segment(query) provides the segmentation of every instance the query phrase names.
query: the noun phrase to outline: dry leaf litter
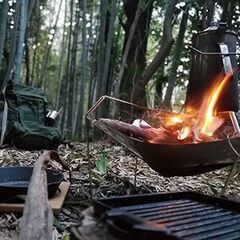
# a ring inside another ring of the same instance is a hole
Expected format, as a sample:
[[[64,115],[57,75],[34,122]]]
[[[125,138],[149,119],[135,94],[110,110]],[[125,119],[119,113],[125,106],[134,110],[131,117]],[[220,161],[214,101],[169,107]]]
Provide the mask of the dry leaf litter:
[[[220,193],[229,172],[228,168],[190,177],[176,177],[166,178],[161,176],[140,159],[138,159],[136,184],[134,188],[135,165],[137,157],[121,146],[107,140],[93,143],[90,144],[90,153],[91,183],[89,180],[89,164],[87,152],[87,148],[85,143],[73,143],[65,145],[61,145],[58,150],[60,157],[69,163],[71,167],[72,177],[71,187],[60,215],[55,217],[53,234],[55,239],[67,239],[69,229],[73,226],[80,225],[83,218],[82,214],[83,210],[91,206],[91,193],[93,198],[114,196],[119,195],[174,191],[194,191],[212,195]],[[35,162],[43,151],[26,151],[6,148],[0,150],[0,166],[33,166]],[[17,239],[19,229],[18,226],[20,216],[15,214],[2,214],[0,216],[0,239]],[[236,197],[240,196],[240,177],[237,171],[229,185],[226,194]],[[102,158],[104,153],[104,160],[107,164],[107,168],[106,172],[99,172],[96,168],[96,161]],[[65,179],[69,178],[68,172],[64,172]],[[60,167],[56,165],[53,167]]]

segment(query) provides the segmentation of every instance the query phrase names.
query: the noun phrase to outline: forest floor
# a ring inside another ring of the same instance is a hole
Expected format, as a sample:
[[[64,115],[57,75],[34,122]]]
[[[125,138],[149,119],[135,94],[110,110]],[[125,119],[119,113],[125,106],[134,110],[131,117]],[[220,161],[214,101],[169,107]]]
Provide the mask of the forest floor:
[[[91,163],[89,167],[86,144],[82,143],[73,143],[65,145],[61,145],[58,150],[60,157],[70,164],[72,172],[72,183],[67,197],[60,215],[55,217],[54,226],[54,233],[55,239],[62,239],[66,240],[70,229],[73,226],[80,225],[83,218],[82,211],[91,205],[91,191],[93,198],[130,194],[175,191],[195,191],[212,195],[220,193],[226,179],[229,169],[225,169],[214,171],[204,174],[187,177],[176,177],[166,178],[161,176],[140,159],[138,163],[136,183],[136,187],[134,187],[135,166],[136,157],[124,148],[109,141],[101,141],[90,144],[90,157]],[[7,148],[0,150],[0,166],[14,165],[27,166],[32,166],[43,151],[26,151]],[[3,212],[0,216],[0,239],[17,239],[19,229],[18,226],[20,216],[15,214],[5,214]],[[240,176],[235,174],[227,189],[226,195],[231,195],[235,197],[240,197]],[[92,183],[90,185],[89,176],[89,169],[91,169]],[[64,172],[65,178],[69,177],[68,173]]]

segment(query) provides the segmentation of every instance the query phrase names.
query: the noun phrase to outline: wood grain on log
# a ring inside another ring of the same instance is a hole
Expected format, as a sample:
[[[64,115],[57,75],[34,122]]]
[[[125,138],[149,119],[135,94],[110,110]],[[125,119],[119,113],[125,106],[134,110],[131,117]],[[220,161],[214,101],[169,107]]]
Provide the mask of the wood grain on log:
[[[34,167],[28,190],[24,209],[23,216],[20,222],[20,240],[52,240],[53,220],[53,216],[52,209],[49,207],[48,202],[47,179],[45,167],[49,164],[50,160],[55,160],[61,163],[61,161],[57,153],[53,151],[45,151],[40,157],[37,161]]]
[[[178,141],[176,137],[172,131],[167,131],[163,128],[162,127],[156,128],[148,127],[150,128],[145,128],[137,127],[131,124],[123,122],[118,120],[110,119],[105,119],[101,118],[98,120],[94,120],[96,121],[92,124],[98,125],[102,125],[106,127],[110,130],[111,128],[116,130],[126,135],[136,138],[148,141],[152,141],[153,139],[157,139],[157,141],[170,142],[175,141],[173,140]]]
[[[134,125],[123,122],[118,120],[110,119],[105,119],[101,118],[98,120],[96,120],[92,123],[95,124],[95,121],[99,124],[111,129],[111,128],[116,130],[126,135],[131,136],[137,138],[148,139],[152,137],[148,132],[143,129],[139,127],[134,126]]]

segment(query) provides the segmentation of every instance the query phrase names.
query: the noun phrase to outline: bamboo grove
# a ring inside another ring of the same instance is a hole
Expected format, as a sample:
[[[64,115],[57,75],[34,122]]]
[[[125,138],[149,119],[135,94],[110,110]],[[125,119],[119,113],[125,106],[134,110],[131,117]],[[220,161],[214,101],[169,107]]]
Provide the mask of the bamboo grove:
[[[99,0],[0,0],[0,7],[0,74],[1,87],[10,80],[42,88],[46,94],[52,108],[58,109],[62,108],[62,117],[60,126],[69,138],[84,140],[86,129],[85,113],[98,98],[104,95],[109,95],[139,104],[151,106],[161,106],[169,109],[174,105],[184,105],[184,94],[187,83],[190,58],[190,51],[187,47],[190,43],[192,34],[207,27],[212,20],[228,22],[229,28],[238,33],[240,21],[239,16],[240,5],[238,1],[216,0],[212,1],[202,0],[164,0]],[[107,104],[101,107],[97,113],[97,117],[112,115],[125,108]]]

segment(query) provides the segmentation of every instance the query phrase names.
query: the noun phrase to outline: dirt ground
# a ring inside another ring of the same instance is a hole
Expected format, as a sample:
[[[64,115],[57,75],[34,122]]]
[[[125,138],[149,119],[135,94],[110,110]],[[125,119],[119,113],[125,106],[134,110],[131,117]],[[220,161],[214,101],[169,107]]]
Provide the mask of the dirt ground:
[[[118,195],[151,193],[156,192],[181,191],[193,191],[200,192],[212,195],[220,193],[230,169],[224,169],[189,177],[176,177],[166,178],[161,176],[140,159],[138,159],[138,163],[136,179],[136,186],[134,186],[135,174],[135,163],[137,158],[126,149],[108,140],[105,140],[90,144],[90,162],[89,164],[86,144],[78,143],[70,143],[65,145],[61,145],[58,150],[60,157],[70,164],[72,173],[72,180],[70,189],[62,210],[59,216],[55,216],[54,225],[54,239],[69,239],[69,230],[72,226],[81,225],[83,217],[82,212],[91,205],[91,196],[94,198],[114,196]],[[17,150],[12,148],[0,149],[0,166],[32,166],[43,151],[29,151]],[[0,213],[0,239],[17,239],[19,229],[18,226],[21,215]],[[234,197],[240,197],[240,178],[238,172],[234,176],[227,189],[226,195],[230,195]],[[68,180],[69,174],[64,171],[64,175]],[[89,169],[91,174],[91,182],[89,176]],[[58,169],[58,165],[54,164],[54,167]]]

